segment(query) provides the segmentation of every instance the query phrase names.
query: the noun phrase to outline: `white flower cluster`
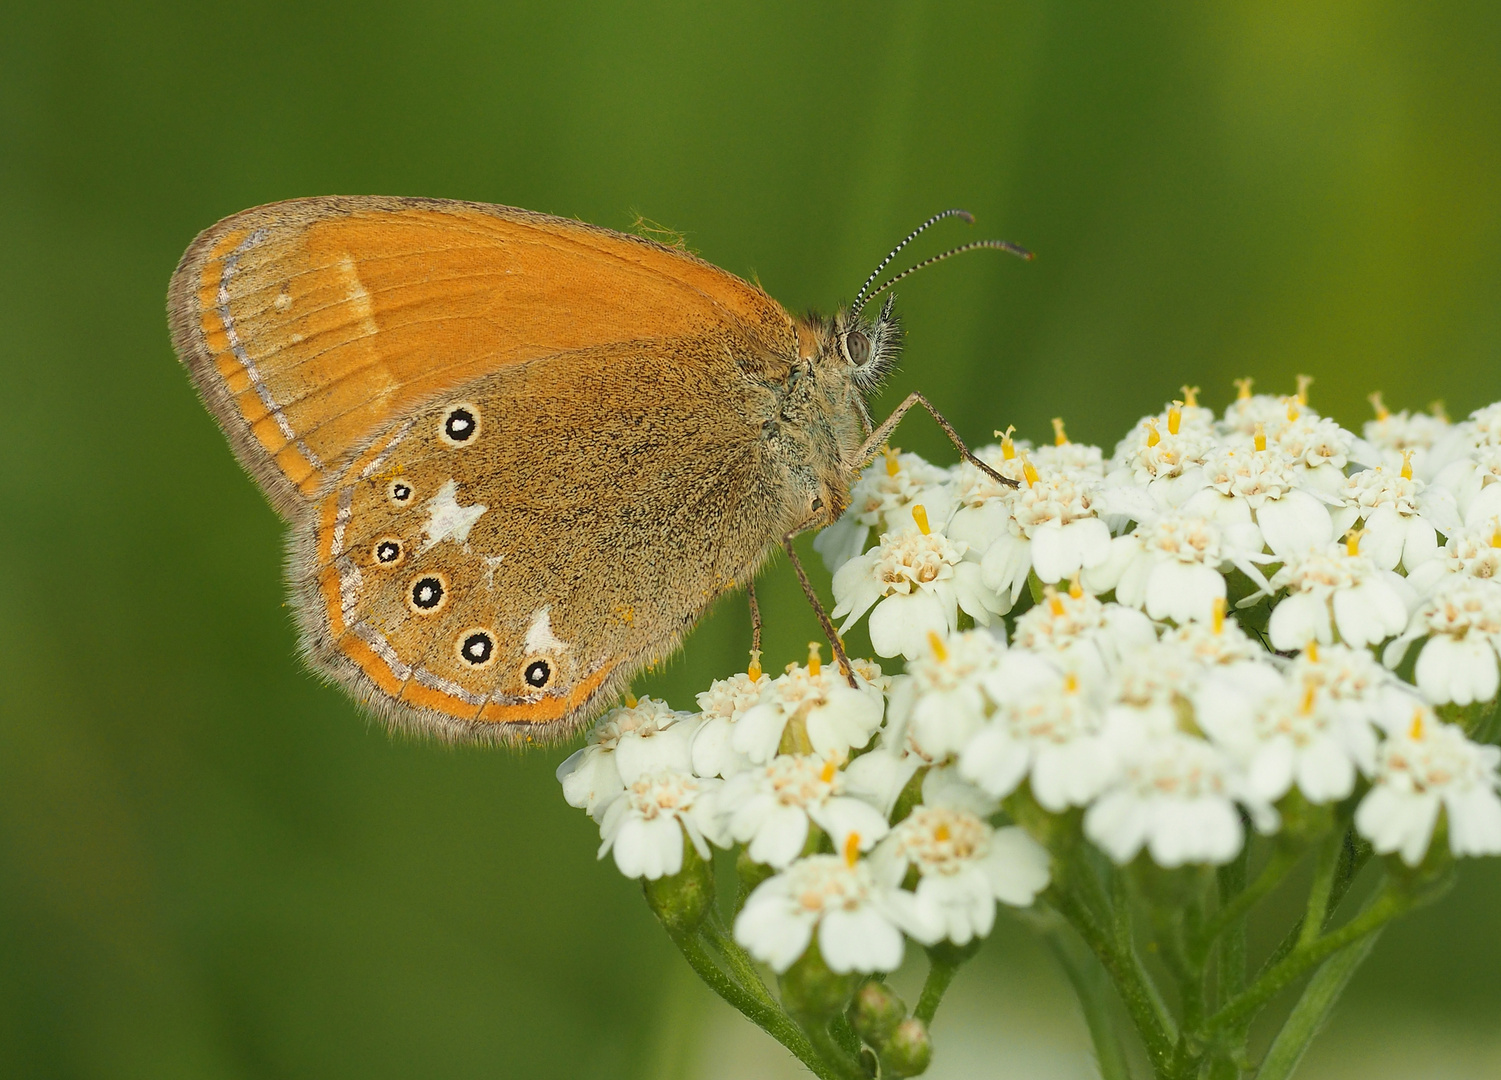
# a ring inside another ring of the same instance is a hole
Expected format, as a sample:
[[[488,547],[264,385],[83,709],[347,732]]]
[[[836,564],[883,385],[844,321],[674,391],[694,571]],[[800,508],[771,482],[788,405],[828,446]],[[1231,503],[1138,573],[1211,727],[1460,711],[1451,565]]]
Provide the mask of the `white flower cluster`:
[[[1359,437],[1308,408],[1305,380],[1293,396],[1252,395],[1248,380],[1222,417],[1197,404],[1194,391],[1137,424],[1110,456],[1068,441],[1058,421],[1054,445],[1033,448],[1007,435],[976,455],[1018,486],[1008,487],[969,463],[946,469],[892,450],[856,483],[849,512],[814,543],[834,573],[835,614],[844,633],[865,614],[875,654],[905,659],[905,673],[892,679],[871,662],[854,661],[854,684],[817,656],[773,679],[753,669],[714,683],[689,715],[647,698],[609,714],[558,772],[570,804],[589,810],[623,873],[653,879],[680,872],[687,844],[701,855],[738,845],[765,873],[735,920],[736,940],[780,973],[816,944],[832,971],[889,971],[901,961],[904,939],[963,944],[990,931],[998,902],[1026,907],[1050,883],[1050,853],[1017,823],[1042,813],[1066,820],[1118,864],[1144,855],[1162,867],[1227,863],[1243,849],[1246,826],[1274,833],[1290,815],[1349,800],[1357,830],[1379,851],[1417,866],[1439,835],[1455,856],[1501,853],[1501,750],[1468,737],[1492,717],[1501,665],[1501,403],[1459,422],[1383,408]]]

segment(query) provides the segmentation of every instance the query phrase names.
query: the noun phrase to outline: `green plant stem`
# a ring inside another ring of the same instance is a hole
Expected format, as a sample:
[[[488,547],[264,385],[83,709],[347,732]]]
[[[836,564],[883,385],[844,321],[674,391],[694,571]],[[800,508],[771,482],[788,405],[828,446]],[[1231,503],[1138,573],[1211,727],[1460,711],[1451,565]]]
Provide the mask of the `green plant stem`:
[[[1162,1074],[1171,1066],[1177,1035],[1175,1025],[1133,950],[1118,948],[1113,938],[1100,929],[1085,906],[1067,890],[1054,885],[1046,893],[1048,901],[1077,931],[1114,982],[1124,1005],[1139,1033],[1155,1070]]]
[[[1256,1074],[1257,1080],[1286,1080],[1301,1060],[1308,1046],[1320,1030],[1356,970],[1369,954],[1383,931],[1378,928],[1329,958],[1313,976],[1291,1013],[1279,1031]]]
[[[1217,947],[1218,993],[1221,998],[1233,997],[1244,989],[1246,972],[1246,943],[1245,920],[1239,917],[1216,931],[1212,922],[1205,928],[1204,937],[1213,940],[1218,936]],[[1246,890],[1250,845],[1246,844],[1237,858],[1219,870],[1217,880],[1221,914],[1230,905],[1235,903]]]
[[[1327,923],[1330,912],[1330,903],[1339,867],[1345,847],[1345,834],[1341,831],[1332,834],[1320,845],[1317,856],[1305,914],[1298,941],[1300,947],[1309,945],[1319,937]]]
[[[931,1024],[944,995],[960,966],[960,962],[954,959],[934,955],[929,953],[929,969],[918,1002],[912,1014],[926,1025]]]
[[[1204,1027],[1206,1034],[1213,1035],[1230,1030],[1247,1021],[1275,995],[1338,951],[1370,934],[1415,905],[1415,899],[1387,886],[1382,889],[1367,908],[1341,928],[1308,943],[1295,946],[1287,957],[1264,971],[1250,988],[1230,1001],[1208,1020]]]
[[[1082,1012],[1093,1042],[1101,1080],[1131,1080],[1130,1068],[1111,1007],[1111,987],[1105,970],[1093,957],[1067,937],[1062,924],[1056,924],[1043,933],[1079,998]]]
[[[767,1004],[780,1008],[762,979],[751,958],[726,931],[714,914],[701,926],[701,932],[725,961],[733,978],[744,988]]]
[[[1372,849],[1367,845],[1354,845],[1348,842],[1348,833],[1347,840],[1324,915],[1324,926],[1331,919],[1360,872],[1373,854]],[[1257,980],[1290,955],[1301,939],[1306,919],[1300,919],[1268,957],[1257,974]]]
[[[810,1020],[803,1028],[816,1051],[832,1070],[831,1075],[850,1080],[867,1080],[864,1070],[831,1033],[826,1020]]]
[[[671,938],[700,979],[725,1001],[782,1044],[821,1080],[853,1080],[852,1075],[822,1057],[799,1026],[777,1005],[764,1001],[732,979],[712,961],[699,936],[670,932]]]
[[[1278,844],[1264,867],[1251,884],[1244,887],[1222,906],[1208,922],[1192,947],[1191,957],[1196,964],[1202,964],[1216,940],[1224,933],[1231,930],[1243,930],[1245,918],[1254,907],[1277,887],[1299,860],[1300,852],[1285,844]],[[1246,873],[1243,864],[1241,874]]]

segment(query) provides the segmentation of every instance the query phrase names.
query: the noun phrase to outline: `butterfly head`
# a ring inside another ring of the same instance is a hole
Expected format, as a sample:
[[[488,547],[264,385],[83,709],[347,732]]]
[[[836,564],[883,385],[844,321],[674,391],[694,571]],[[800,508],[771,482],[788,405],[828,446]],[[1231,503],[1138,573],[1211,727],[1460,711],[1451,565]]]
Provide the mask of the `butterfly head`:
[[[893,312],[894,298],[889,296],[874,319],[852,308],[840,312],[835,317],[832,335],[842,361],[846,365],[851,379],[862,394],[870,394],[876,391],[899,357],[901,340],[899,323]]]

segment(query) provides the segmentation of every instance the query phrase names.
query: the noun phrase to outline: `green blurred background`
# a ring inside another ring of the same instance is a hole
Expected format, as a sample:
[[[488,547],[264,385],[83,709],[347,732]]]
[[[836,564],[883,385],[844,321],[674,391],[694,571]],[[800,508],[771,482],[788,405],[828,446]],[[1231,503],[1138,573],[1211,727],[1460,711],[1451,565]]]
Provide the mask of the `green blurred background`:
[[[423,194],[509,203],[628,228],[635,212],[683,231],[706,259],[759,280],[792,310],[846,300],[890,243],[934,209],[966,205],[980,225],[947,227],[913,253],[980,235],[1004,235],[1040,253],[1033,265],[982,253],[928,272],[901,289],[910,347],[884,402],[920,386],[975,440],[1010,422],[1035,439],[1061,414],[1076,440],[1112,442],[1189,380],[1220,406],[1241,374],[1279,391],[1312,372],[1314,406],[1356,425],[1374,388],[1396,408],[1443,398],[1456,416],[1501,396],[1501,7],[1491,3],[564,4],[21,4],[0,7],[0,941],[0,1075],[23,1077],[662,1077],[767,1075],[786,1066],[776,1047],[699,990],[627,881],[594,859],[594,827],[563,803],[551,773],[568,748],[522,756],[394,741],[298,666],[280,578],[282,526],[234,460],[171,354],[163,311],[167,276],[194,233],[226,214],[274,199],[325,193]],[[1501,1074],[1501,871],[1470,865],[1451,899],[1390,931],[1310,1062],[1309,1077]],[[1060,981],[1024,931],[1002,927],[939,1017],[937,1075],[1086,1076],[1084,1036]],[[723,602],[654,687],[676,704],[743,661],[748,634],[742,601]],[[817,630],[781,562],[763,580],[771,666],[799,657]],[[952,461],[931,423],[912,419],[897,442]]]

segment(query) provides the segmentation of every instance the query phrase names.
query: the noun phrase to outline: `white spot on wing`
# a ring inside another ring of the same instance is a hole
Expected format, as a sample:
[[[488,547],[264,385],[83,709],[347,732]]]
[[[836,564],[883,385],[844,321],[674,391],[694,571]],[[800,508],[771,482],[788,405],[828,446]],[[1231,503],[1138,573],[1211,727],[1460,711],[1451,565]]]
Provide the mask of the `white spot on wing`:
[[[466,544],[470,530],[478,519],[489,508],[484,504],[460,505],[456,499],[457,482],[450,478],[428,502],[429,514],[424,526],[425,538],[419,553],[425,552],[445,539],[451,540],[460,545]]]
[[[550,605],[545,605],[534,613],[525,638],[525,648],[528,653],[543,652],[559,652],[567,650],[570,646],[555,635],[550,625]]]
[[[484,579],[484,583],[487,588],[493,590],[494,586],[494,575],[496,570],[504,559],[504,555],[496,556],[481,556],[486,567]]]

